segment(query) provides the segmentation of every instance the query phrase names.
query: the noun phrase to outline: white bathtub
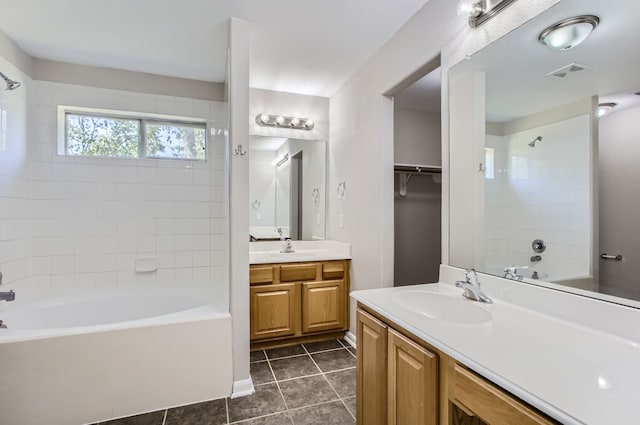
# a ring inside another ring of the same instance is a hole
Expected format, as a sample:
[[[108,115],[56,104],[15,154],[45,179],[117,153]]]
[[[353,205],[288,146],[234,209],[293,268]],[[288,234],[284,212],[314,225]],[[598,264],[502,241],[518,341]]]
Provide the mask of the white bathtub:
[[[213,305],[213,294],[191,290],[185,293],[178,290],[152,291],[129,291],[119,290],[20,303],[20,293],[15,302],[3,304],[0,310],[0,318],[8,328],[0,330],[0,423],[10,425],[66,425],[83,424],[186,404],[230,396],[232,385],[231,316]]]

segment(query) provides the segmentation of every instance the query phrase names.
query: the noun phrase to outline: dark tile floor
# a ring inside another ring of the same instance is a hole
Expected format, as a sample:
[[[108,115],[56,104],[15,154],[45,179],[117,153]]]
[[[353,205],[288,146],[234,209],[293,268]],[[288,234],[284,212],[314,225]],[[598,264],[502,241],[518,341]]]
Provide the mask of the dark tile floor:
[[[326,341],[252,352],[250,362],[250,371],[256,391],[253,395],[235,399],[224,399],[207,402],[105,422],[100,425],[226,425],[230,424],[257,425],[342,425],[355,424],[355,350],[343,339]]]

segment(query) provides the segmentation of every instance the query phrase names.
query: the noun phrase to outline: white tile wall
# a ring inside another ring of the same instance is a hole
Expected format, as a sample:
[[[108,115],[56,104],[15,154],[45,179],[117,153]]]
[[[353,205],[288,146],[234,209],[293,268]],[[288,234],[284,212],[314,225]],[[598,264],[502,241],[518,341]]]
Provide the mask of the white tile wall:
[[[0,270],[3,274],[3,281],[9,288],[23,283],[28,278],[29,266],[29,254],[28,250],[30,233],[29,218],[29,194],[30,190],[27,136],[27,101],[30,82],[28,77],[0,56],[0,68],[8,76],[23,83],[23,86],[13,91],[5,91],[3,86],[0,90]]]
[[[0,269],[5,273],[5,281],[26,280],[15,290],[37,296],[66,291],[89,291],[95,287],[130,285],[218,286],[220,306],[228,307],[228,213],[226,167],[226,137],[223,133],[209,138],[207,162],[64,157],[57,155],[57,108],[59,104],[206,118],[211,128],[227,128],[226,103],[142,94],[40,81],[28,81],[30,88],[28,114],[25,91],[1,92],[2,110],[9,109],[9,136],[7,145],[0,154]],[[135,258],[143,255],[157,257],[158,271],[146,273],[135,273]],[[23,130],[13,130],[18,124]],[[26,133],[27,122],[31,131]]]
[[[485,221],[485,261],[487,270],[499,274],[505,266],[529,266],[525,273],[528,278],[534,269],[546,280],[588,276],[591,270],[590,234],[591,210],[589,115],[578,117],[501,137],[497,136],[487,136],[486,145],[495,149],[495,180],[485,180]],[[534,255],[530,243],[535,239],[544,239],[548,248],[541,255],[543,260],[538,263],[530,263],[530,257]],[[544,139],[531,149],[527,144],[539,135]]]

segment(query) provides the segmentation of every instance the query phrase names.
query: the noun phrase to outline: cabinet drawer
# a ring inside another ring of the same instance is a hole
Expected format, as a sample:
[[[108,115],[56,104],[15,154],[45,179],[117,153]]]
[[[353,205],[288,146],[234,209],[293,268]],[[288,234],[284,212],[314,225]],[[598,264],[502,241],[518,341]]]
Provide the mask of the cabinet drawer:
[[[302,264],[280,265],[280,282],[292,282],[309,281],[316,280],[317,270],[318,265],[314,263],[310,263],[306,264]]]
[[[474,413],[484,421],[493,425],[508,425],[512,424],[525,425],[549,425],[557,423],[546,418],[512,396],[496,387],[474,373],[456,364],[454,368],[454,381],[453,390],[455,400]]]
[[[270,283],[274,281],[274,270],[273,266],[250,266],[250,285],[259,284],[266,284]]]
[[[345,262],[339,261],[335,261],[337,262],[324,263],[322,273],[322,279],[326,280],[335,279],[342,279],[345,274]]]

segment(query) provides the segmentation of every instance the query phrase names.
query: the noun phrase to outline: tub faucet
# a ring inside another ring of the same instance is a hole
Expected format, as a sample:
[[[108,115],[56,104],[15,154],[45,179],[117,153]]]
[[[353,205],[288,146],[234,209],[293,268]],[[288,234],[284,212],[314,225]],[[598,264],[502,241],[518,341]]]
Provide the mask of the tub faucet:
[[[293,253],[295,252],[293,248],[292,243],[290,238],[288,238],[284,240],[284,245],[281,251],[279,252],[284,253]]]
[[[12,290],[11,290],[7,292],[0,292],[0,301],[4,301],[3,300],[8,302],[16,300],[15,299],[15,292]]]
[[[480,285],[477,274],[475,269],[467,269],[465,272],[465,281],[457,281],[456,286],[464,290],[463,296],[467,299],[484,303],[491,304],[493,301],[481,290]]]
[[[525,267],[509,266],[504,269],[502,278],[503,277],[509,279],[518,281],[522,281],[524,277],[523,275],[519,275],[518,273],[518,269],[521,268],[527,268]]]

